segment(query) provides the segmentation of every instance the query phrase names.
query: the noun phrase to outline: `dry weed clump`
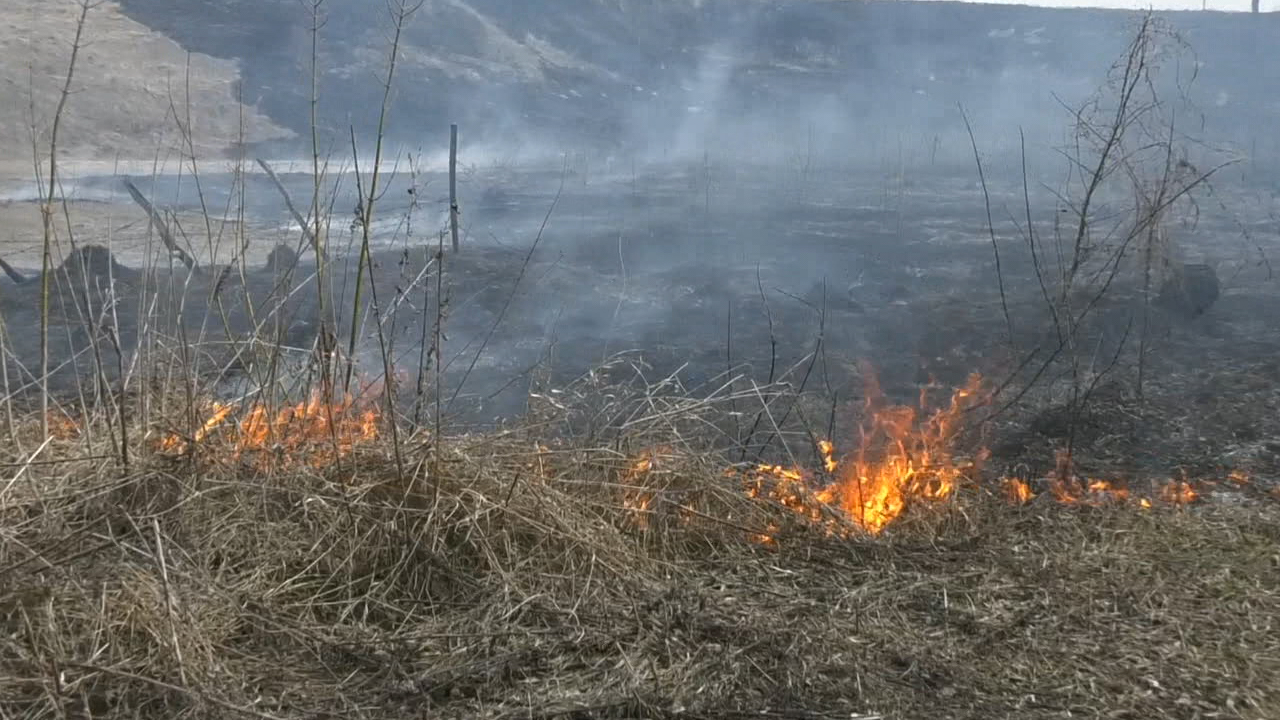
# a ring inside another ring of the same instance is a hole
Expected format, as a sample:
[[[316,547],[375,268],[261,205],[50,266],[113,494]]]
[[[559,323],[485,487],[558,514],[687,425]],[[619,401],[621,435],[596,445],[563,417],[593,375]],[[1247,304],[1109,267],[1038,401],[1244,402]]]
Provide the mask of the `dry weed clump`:
[[[1269,717],[1280,700],[1280,596],[1276,559],[1280,521],[1276,505],[1169,507],[1143,512],[1120,506],[1015,505],[977,493],[904,517],[880,536],[830,537],[785,507],[749,498],[708,436],[718,405],[652,391],[617,391],[595,406],[569,391],[537,404],[528,424],[498,432],[442,439],[425,432],[403,439],[408,472],[400,474],[387,438],[360,444],[338,461],[316,467],[295,444],[298,462],[266,465],[219,451],[237,439],[211,434],[195,452],[140,454],[126,474],[113,463],[107,438],[65,440],[38,465],[10,449],[0,495],[0,705],[5,717],[719,718],[936,717]]]

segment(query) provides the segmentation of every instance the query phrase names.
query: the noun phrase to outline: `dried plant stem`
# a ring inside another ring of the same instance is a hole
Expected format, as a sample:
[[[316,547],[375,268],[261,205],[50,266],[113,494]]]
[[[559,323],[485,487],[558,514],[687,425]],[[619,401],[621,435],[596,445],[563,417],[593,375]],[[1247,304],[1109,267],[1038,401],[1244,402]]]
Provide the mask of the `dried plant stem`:
[[[323,227],[321,199],[323,179],[321,164],[318,115],[319,103],[319,33],[323,26],[322,13],[325,0],[310,0],[310,50],[309,125],[311,146],[312,176],[312,192],[310,212],[311,229],[310,233],[316,265],[317,306],[318,320],[317,353],[320,367],[322,396],[330,406],[333,400],[334,388],[333,378],[336,343],[336,320],[330,316],[327,233]]]
[[[299,225],[304,241],[308,244],[314,246],[316,241],[310,224],[298,210],[287,189],[269,164],[261,158],[255,158],[256,162],[265,172],[282,197],[287,209]]]
[[[995,233],[991,210],[991,202],[984,169],[974,133],[966,111],[962,106],[958,106],[967,132],[970,140],[982,189],[988,229],[993,251],[998,288],[1010,346],[1014,345],[1014,330],[1007,299],[999,245]]]
[[[367,191],[361,190],[361,212],[360,216],[361,238],[355,288],[353,294],[350,331],[343,388],[344,393],[349,392],[354,369],[354,362],[361,317],[361,304],[365,272],[371,273],[371,224],[374,217],[374,206],[379,197],[379,182],[381,178],[381,162],[395,73],[399,57],[401,39],[406,23],[421,6],[422,2],[410,5],[407,0],[394,0],[392,14],[394,31],[389,52],[388,70],[383,85],[383,98],[380,108],[371,176]],[[353,129],[352,134],[353,154],[355,151],[355,138]]]
[[[80,0],[80,10],[77,20],[67,72],[52,121],[49,148],[49,169],[47,191],[41,206],[43,225],[41,290],[40,298],[40,380],[42,421],[41,430],[47,437],[49,430],[48,420],[49,408],[49,350],[48,339],[51,307],[49,303],[52,269],[52,258],[54,239],[53,207],[57,196],[57,162],[59,131],[66,105],[69,99],[79,53],[83,45],[83,35],[89,11],[99,4],[94,0]],[[37,169],[40,161],[35,158]]]

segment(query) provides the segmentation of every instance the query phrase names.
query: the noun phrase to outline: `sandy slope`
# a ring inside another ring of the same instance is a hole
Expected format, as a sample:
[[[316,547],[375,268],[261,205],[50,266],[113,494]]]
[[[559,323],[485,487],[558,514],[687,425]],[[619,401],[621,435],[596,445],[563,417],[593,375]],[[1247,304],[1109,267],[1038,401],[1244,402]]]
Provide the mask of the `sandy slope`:
[[[155,160],[172,169],[184,154],[182,134],[171,110],[175,107],[186,124],[188,60],[191,122],[196,152],[204,160],[225,156],[242,137],[249,142],[289,136],[253,107],[242,106],[235,97],[240,73],[236,63],[186,51],[173,41],[122,15],[116,2],[104,2],[91,8],[59,139],[60,173],[66,178],[127,167],[145,174]],[[0,0],[0,191],[29,195],[33,175],[31,117],[34,111],[38,153],[47,164],[50,125],[65,78],[79,7],[77,0]],[[64,220],[59,224],[60,247],[69,235],[112,244],[126,256],[137,255],[145,244],[146,224],[139,210],[125,200],[122,204],[72,202],[70,230]],[[0,257],[28,265],[37,259],[41,225],[38,208],[32,202],[0,202]]]
[[[198,154],[208,157],[223,154],[239,140],[243,121],[244,137],[251,141],[284,137],[290,134],[251,107],[244,107],[236,100],[237,63],[187,52],[176,43],[122,15],[116,2],[104,2],[90,9],[70,100],[60,133],[60,160],[144,160],[173,152],[183,141],[171,114],[171,106],[186,116],[186,81],[189,57],[190,108]],[[47,154],[48,131],[66,73],[79,5],[75,0],[0,0],[0,143],[0,179],[31,176],[31,112],[33,106],[41,153]]]

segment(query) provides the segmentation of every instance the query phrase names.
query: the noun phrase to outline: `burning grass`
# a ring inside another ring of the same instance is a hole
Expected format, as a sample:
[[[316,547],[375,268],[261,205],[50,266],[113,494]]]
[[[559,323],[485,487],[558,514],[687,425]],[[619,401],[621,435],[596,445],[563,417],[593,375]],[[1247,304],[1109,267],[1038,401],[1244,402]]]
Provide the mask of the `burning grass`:
[[[965,413],[981,402],[984,394],[982,377],[973,374],[965,386],[952,394],[949,405],[931,410],[927,394],[923,390],[917,407],[888,405],[871,372],[864,372],[868,385],[856,454],[847,460],[836,459],[836,446],[829,440],[819,441],[820,471],[832,479],[819,489],[812,490],[813,481],[801,469],[762,464],[753,470],[748,495],[770,497],[823,525],[830,534],[848,538],[851,525],[877,535],[902,515],[909,503],[944,501],[953,495],[967,472],[977,467],[973,461],[958,461],[952,456],[953,445],[962,426]],[[833,509],[849,523],[844,528],[824,519],[820,507]]]
[[[368,444],[377,439],[379,415],[371,404],[358,402],[357,397],[327,401],[320,392],[312,392],[308,400],[276,409],[261,401],[255,401],[242,408],[222,402],[211,402],[205,418],[189,440],[176,433],[165,434],[157,445],[161,453],[183,456],[199,445],[213,451],[215,459],[235,463],[247,460],[261,470],[273,465],[307,464],[314,468],[320,468],[347,457],[359,446]]]
[[[953,447],[968,390],[933,411],[880,407],[849,454],[822,440],[811,464],[742,465],[691,429],[712,427],[725,405],[647,389],[639,396],[610,388],[607,403],[586,408],[570,393],[544,395],[526,425],[481,436],[406,438],[409,472],[399,475],[373,409],[311,402],[283,410],[213,407],[196,437],[158,436],[159,449],[124,473],[88,444],[87,433],[68,433],[43,455],[0,486],[0,708],[18,717],[549,717],[818,718],[877,714],[887,717],[1275,717],[1280,708],[1279,504],[1186,503],[1190,481],[1148,498],[1085,482],[1081,498],[1055,498],[1053,480],[1079,482],[1062,468],[1053,478],[982,480],[978,465]],[[1248,486],[1242,476],[1221,486]]]

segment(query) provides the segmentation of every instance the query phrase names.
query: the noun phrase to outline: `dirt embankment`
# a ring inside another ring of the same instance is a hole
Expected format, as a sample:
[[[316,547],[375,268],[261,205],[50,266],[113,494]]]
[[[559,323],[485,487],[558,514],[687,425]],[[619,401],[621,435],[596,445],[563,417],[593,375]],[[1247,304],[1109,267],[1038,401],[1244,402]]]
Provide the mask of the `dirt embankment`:
[[[242,105],[237,98],[239,63],[189,52],[172,40],[123,15],[116,1],[93,5],[87,14],[69,97],[59,129],[58,158],[62,178],[120,170],[147,174],[156,161],[172,172],[189,152],[182,128],[189,125],[196,156],[205,162],[228,155],[238,144],[291,136],[252,106]],[[0,0],[0,125],[0,257],[22,265],[37,260],[43,222],[32,199],[37,195],[33,150],[47,169],[53,120],[66,78],[80,10],[77,0]],[[140,211],[123,198],[120,205],[77,199],[74,183],[62,187],[70,199],[70,228],[61,222],[58,233],[101,241],[111,235],[125,251],[143,242],[146,224]]]
[[[174,111],[185,126],[189,110],[197,155],[204,157],[221,157],[240,140],[252,142],[286,137],[291,135],[255,109],[237,102],[237,85],[240,78],[238,63],[188,52],[175,42],[124,16],[115,1],[93,5],[87,16],[70,97],[59,132],[59,161],[69,164],[139,161],[176,154],[184,143]],[[0,0],[0,90],[6,102],[0,103],[0,180],[26,180],[33,174],[33,124],[39,153],[47,160],[50,129],[67,72],[80,6],[75,0]]]

